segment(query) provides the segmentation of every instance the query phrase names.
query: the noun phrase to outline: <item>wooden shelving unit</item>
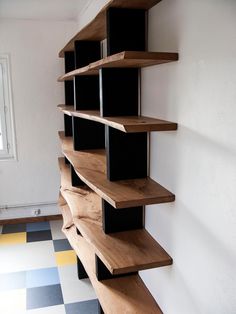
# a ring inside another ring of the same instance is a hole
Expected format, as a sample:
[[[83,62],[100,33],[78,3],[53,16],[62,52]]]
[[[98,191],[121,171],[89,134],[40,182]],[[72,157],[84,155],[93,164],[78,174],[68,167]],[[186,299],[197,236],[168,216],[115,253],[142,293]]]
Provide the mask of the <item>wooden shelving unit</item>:
[[[147,34],[147,11],[161,0],[111,0],[97,15],[94,19],[72,38],[60,52],[59,56],[65,59],[65,74],[59,77],[58,82],[64,82],[65,92],[65,104],[57,106],[64,116],[64,131],[59,132],[63,156],[58,159],[61,176],[60,198],[59,202],[64,219],[63,231],[70,242],[78,257],[78,278],[89,277],[99,300],[101,313],[113,314],[128,313],[132,314],[155,313],[160,314],[162,311],[138,275],[138,271],[172,264],[172,259],[166,251],[144,228],[144,205],[174,202],[176,196],[148,176],[148,132],[159,131],[177,131],[177,123],[139,115],[140,85],[141,68],[171,62],[178,61],[178,54],[166,52],[146,52]],[[107,42],[107,53],[101,54],[101,42],[104,38]]]
[[[89,120],[98,122],[116,129],[126,133],[150,132],[155,131],[170,131],[177,130],[177,124],[172,122],[167,121],[143,116],[136,116],[114,117],[101,117],[99,110],[90,110],[76,111],[73,106],[58,105],[59,110],[60,110],[65,114],[73,117],[77,117]]]
[[[99,69],[104,68],[138,68],[151,66],[176,61],[178,60],[178,53],[154,52],[125,51],[111,56],[109,56],[103,59],[92,63],[87,66],[77,69],[59,77],[57,81],[62,82],[68,80],[72,80],[74,76],[83,75],[99,75]]]

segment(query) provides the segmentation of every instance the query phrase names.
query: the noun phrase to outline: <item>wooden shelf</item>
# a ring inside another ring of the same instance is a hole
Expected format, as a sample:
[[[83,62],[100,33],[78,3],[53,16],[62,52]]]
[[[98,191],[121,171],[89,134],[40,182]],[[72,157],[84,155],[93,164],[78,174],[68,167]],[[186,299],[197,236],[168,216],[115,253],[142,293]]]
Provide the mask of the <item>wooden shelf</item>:
[[[134,0],[130,1],[126,0],[111,0],[102,9],[90,23],[88,24],[73,37],[59,53],[59,57],[64,57],[64,51],[74,51],[74,41],[79,40],[95,40],[100,41],[106,38],[106,11],[111,7],[122,8],[145,9],[147,10],[151,8],[162,0]]]
[[[132,313],[141,314],[145,313],[156,314],[162,314],[161,310],[156,302],[144,284],[139,275],[134,275],[102,281],[98,281],[95,274],[95,256],[93,248],[87,241],[76,233],[76,227],[73,226],[68,229],[63,228],[64,233],[68,239],[72,247],[75,251],[83,265],[88,275],[105,314]],[[69,208],[62,207],[62,212],[63,216],[68,216]]]
[[[58,158],[59,166],[61,174],[61,187],[60,191],[64,199],[65,199],[64,195],[65,191],[67,196],[70,200],[70,206],[73,219],[76,218],[82,218],[86,220],[86,221],[90,221],[97,224],[101,226],[102,224],[102,204],[101,199],[95,192],[85,185],[81,187],[76,188],[71,185],[71,173],[69,165],[66,165],[63,157]]]
[[[59,77],[58,80],[60,82],[67,80],[72,80],[75,75],[96,75],[99,73],[99,69],[104,68],[140,68],[155,65],[172,62],[178,60],[178,53],[158,52],[153,52],[131,51],[125,51],[112,55],[98,61],[92,63],[87,66],[77,69]]]
[[[94,121],[99,122],[119,130],[126,133],[148,132],[155,131],[171,131],[177,129],[177,124],[168,121],[141,116],[136,116],[114,117],[101,117],[99,111],[91,110],[76,111],[73,106],[69,106],[59,105],[58,108],[65,114],[72,116]]]
[[[107,179],[106,174],[106,159],[104,150],[74,151],[73,148],[72,137],[64,137],[64,132],[59,132],[59,136],[61,140],[63,153],[71,163],[80,179],[84,182],[94,191],[114,207],[117,208],[121,208],[153,204],[171,202],[175,200],[175,196],[170,192],[149,177],[141,179],[123,180],[112,182]]]
[[[172,258],[167,253],[151,236],[145,229],[141,229],[129,231],[114,233],[108,235],[104,233],[101,226],[88,221],[84,219],[73,218],[74,223],[84,238],[90,243],[91,243],[95,251],[98,256],[106,266],[107,268],[113,275],[134,272],[141,270],[170,265],[172,264]],[[76,205],[76,195],[73,199],[68,191],[61,191],[63,197],[66,201],[71,211],[74,212],[79,205],[80,200],[80,196],[77,197],[78,201]]]

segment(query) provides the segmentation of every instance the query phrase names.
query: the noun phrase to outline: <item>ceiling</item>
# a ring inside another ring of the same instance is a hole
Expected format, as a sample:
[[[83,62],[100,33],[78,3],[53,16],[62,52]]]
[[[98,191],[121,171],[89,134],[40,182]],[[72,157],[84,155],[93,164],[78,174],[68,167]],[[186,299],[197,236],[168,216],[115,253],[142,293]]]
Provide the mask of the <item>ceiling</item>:
[[[46,20],[77,20],[79,13],[85,9],[89,4],[92,0],[0,0],[0,19],[23,19]]]

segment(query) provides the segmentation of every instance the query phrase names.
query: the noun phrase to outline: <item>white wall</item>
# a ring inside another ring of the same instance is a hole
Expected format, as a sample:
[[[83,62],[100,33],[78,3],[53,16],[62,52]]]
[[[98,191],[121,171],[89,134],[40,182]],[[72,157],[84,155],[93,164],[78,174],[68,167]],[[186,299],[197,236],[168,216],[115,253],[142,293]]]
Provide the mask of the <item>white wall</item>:
[[[58,53],[68,40],[77,30],[77,26],[75,22],[16,20],[0,20],[0,53],[10,53],[13,97],[15,116],[18,161],[0,161],[0,206],[7,205],[38,203],[56,202],[58,197],[58,191],[60,183],[59,170],[57,164],[57,158],[60,154],[60,150],[57,131],[63,127],[62,116],[56,108],[58,104],[63,102],[64,96],[63,84],[57,82],[57,77],[63,73],[63,59],[58,59]]]
[[[151,292],[157,300],[165,314],[236,314],[236,274],[235,270],[236,258],[236,199],[235,195],[236,181],[236,29],[236,0],[164,0],[150,10],[149,27],[149,51],[180,52],[180,62],[152,67],[142,70],[142,114],[178,122],[179,128],[177,132],[151,133],[151,177],[155,179],[176,194],[176,203],[170,204],[148,206],[146,212],[146,228],[166,249],[175,261],[172,266],[142,272],[142,276]],[[81,26],[95,15],[98,1],[93,1],[78,24]],[[100,5],[108,1],[99,1]]]

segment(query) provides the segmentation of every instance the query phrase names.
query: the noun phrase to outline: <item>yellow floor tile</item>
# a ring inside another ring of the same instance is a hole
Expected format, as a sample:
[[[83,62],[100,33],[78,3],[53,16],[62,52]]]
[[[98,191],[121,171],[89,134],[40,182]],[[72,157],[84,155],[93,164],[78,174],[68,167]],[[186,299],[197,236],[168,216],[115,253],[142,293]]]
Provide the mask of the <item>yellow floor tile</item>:
[[[14,314],[25,313],[26,309],[26,289],[16,289],[18,290],[5,291],[0,293],[0,312],[6,314]]]
[[[55,253],[57,265],[60,266],[74,264],[76,263],[76,255],[74,251],[72,250],[69,250],[65,251],[57,252]]]
[[[2,234],[0,234],[0,245],[18,244],[25,243],[26,243],[26,232],[22,232],[18,233]]]

